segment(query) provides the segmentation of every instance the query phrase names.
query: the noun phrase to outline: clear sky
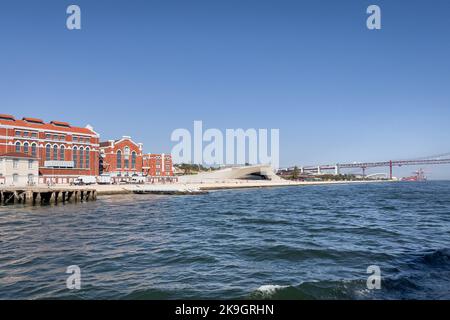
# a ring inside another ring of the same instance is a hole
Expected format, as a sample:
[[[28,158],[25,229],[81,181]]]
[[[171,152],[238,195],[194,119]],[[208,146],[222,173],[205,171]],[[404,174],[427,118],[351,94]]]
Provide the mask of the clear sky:
[[[192,128],[193,120],[202,120],[205,128],[280,128],[280,165],[405,159],[450,152],[450,0],[414,1],[345,0],[339,1],[261,0],[105,1],[65,0],[41,1],[3,0],[0,5],[0,112],[13,114],[17,117],[29,116],[66,121],[81,126],[92,124],[104,140],[130,135],[149,152],[171,152],[170,133],[177,128]],[[82,13],[82,30],[70,31],[66,29],[66,7],[71,4],[80,5]],[[380,5],[382,12],[382,30],[371,31],[366,28],[366,8],[371,4]],[[433,178],[450,178],[450,166],[426,168]],[[407,174],[416,168],[406,168],[399,172]]]

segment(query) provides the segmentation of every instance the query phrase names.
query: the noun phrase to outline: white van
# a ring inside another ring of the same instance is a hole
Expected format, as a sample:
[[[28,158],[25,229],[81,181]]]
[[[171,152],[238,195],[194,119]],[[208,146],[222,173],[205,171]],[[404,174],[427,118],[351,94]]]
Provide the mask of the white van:
[[[74,180],[73,184],[76,185],[88,185],[95,184],[97,181],[95,176],[80,176]]]
[[[111,184],[112,182],[111,176],[109,175],[100,175],[99,177],[98,175],[97,182],[99,184]]]

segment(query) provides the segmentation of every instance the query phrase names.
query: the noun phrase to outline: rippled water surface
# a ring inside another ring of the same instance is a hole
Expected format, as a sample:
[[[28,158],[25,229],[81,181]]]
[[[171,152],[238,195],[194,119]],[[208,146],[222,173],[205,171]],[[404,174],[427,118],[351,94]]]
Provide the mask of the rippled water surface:
[[[0,298],[42,299],[49,298],[117,299],[238,298],[311,299],[450,299],[450,182],[427,182],[423,183],[392,183],[357,185],[340,185],[218,191],[198,196],[171,196],[137,195],[103,197],[94,202],[43,207],[0,207]],[[79,265],[82,277],[81,290],[70,291],[66,287],[66,268],[71,265]],[[379,265],[382,273],[382,290],[368,290],[366,268],[371,265]]]

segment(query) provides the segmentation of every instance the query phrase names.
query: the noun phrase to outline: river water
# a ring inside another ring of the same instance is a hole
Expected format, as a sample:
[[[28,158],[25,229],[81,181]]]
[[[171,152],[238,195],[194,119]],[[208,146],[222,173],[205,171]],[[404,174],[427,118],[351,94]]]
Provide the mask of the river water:
[[[240,299],[244,298],[291,299],[450,299],[450,182],[410,182],[355,185],[335,185],[216,191],[206,195],[183,196],[130,195],[101,197],[95,202],[42,207],[0,207],[0,299],[180,299]],[[66,267],[77,264],[81,270],[81,290],[66,289]],[[367,289],[367,267],[377,265],[381,272],[381,290]]]

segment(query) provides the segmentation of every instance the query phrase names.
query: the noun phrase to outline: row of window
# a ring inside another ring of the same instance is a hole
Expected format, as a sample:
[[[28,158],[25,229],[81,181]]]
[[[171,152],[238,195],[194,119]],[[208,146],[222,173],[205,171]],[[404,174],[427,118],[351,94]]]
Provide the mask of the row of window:
[[[13,169],[17,169],[18,167],[19,161],[18,159],[14,159],[13,162]],[[34,161],[33,160],[29,160],[28,163],[28,169],[33,169],[33,165]]]
[[[15,130],[15,136],[18,137],[26,137],[37,138],[37,132],[32,132]],[[65,141],[66,138],[65,135],[61,135],[55,134],[46,133],[45,135],[45,139],[50,140],[61,141]],[[73,142],[85,143],[89,143],[90,142],[90,138],[89,138],[74,136],[73,138]]]
[[[74,147],[72,151],[74,166],[80,168],[90,168],[90,152],[89,148],[83,149],[84,148],[80,146],[79,151],[77,147]]]
[[[165,171],[170,171],[171,167],[170,165],[166,165],[165,167]],[[155,165],[156,170],[157,169],[161,169],[161,165]]]
[[[45,139],[50,140],[63,141],[65,140],[65,136],[63,135],[59,135],[46,133],[45,135]]]
[[[90,168],[90,149],[81,147],[80,148],[74,147],[72,151],[74,166],[80,168]],[[45,158],[47,161],[52,160],[56,160],[65,161],[65,152],[66,148],[62,145],[59,149],[56,145],[53,146],[47,145],[45,149]],[[31,155],[35,158],[37,155],[37,144],[32,142],[31,147],[27,141],[23,145],[23,152],[20,142],[16,142],[15,147],[15,152],[29,154],[31,148]]]
[[[58,156],[58,147],[59,146],[55,145],[52,147],[49,145],[47,145],[45,149],[45,158],[47,161],[50,160],[59,160],[64,161],[65,159],[65,147],[63,146],[61,146],[59,153],[59,159]],[[53,157],[52,154],[52,149],[53,151]]]
[[[20,131],[16,130],[15,132],[15,136],[20,137],[29,137],[36,138],[37,136],[37,132]]]
[[[32,174],[28,174],[28,181],[29,185],[30,183],[34,183],[34,175]],[[18,183],[19,181],[19,175],[17,174],[13,174],[13,181],[14,183]]]
[[[32,143],[30,147],[30,144],[27,142],[26,141],[23,145],[23,153],[28,154],[29,154],[31,148],[31,155],[34,157],[38,156],[37,155],[37,145],[36,143]],[[21,151],[22,153],[21,144],[20,142],[16,142],[15,147],[15,151],[20,153]]]
[[[117,169],[121,169],[122,167],[122,152],[123,151],[119,150],[116,155],[116,165]],[[131,169],[136,169],[136,161],[137,155],[135,151],[134,150],[131,154]],[[123,168],[129,168],[129,158],[127,154],[124,158],[123,164]]]
[[[90,139],[88,138],[74,136],[73,138],[73,142],[85,143],[89,143],[90,141]]]
[[[65,136],[63,135],[56,135],[46,134],[46,139],[56,140],[63,141],[65,140]],[[74,136],[72,139],[73,142],[85,143],[89,143],[91,139],[87,138]]]

